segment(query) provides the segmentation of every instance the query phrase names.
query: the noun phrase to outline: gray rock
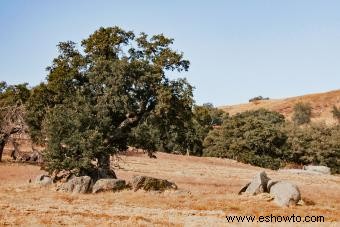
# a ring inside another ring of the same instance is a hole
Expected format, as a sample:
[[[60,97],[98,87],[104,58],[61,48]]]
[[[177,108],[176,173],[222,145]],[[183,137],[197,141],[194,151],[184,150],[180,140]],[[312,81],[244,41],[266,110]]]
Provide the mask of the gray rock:
[[[126,188],[126,183],[124,180],[116,179],[99,179],[94,185],[92,189],[92,193],[96,193],[104,191],[117,191]]]
[[[59,182],[64,183],[75,177],[74,172],[76,171],[63,170],[61,171],[54,171],[51,176],[54,182]]]
[[[75,177],[69,180],[66,183],[62,183],[57,189],[57,191],[60,191],[74,193],[85,193],[89,192],[91,184],[92,179],[88,176],[83,176],[79,177]]]
[[[131,185],[135,192],[136,191],[140,189],[142,189],[146,191],[164,191],[170,189],[177,189],[177,185],[176,184],[163,179],[159,179],[151,177],[143,176],[135,176],[132,181],[131,184]]]
[[[45,174],[41,174],[37,176],[35,180],[35,184],[43,186],[51,185],[53,182],[52,178],[49,176]]]
[[[305,174],[314,175],[318,175],[322,174],[322,173],[314,171],[307,170],[301,169],[279,169],[278,171],[283,173],[298,174]]]
[[[243,191],[244,192],[248,194],[255,195],[265,192],[268,192],[267,188],[267,184],[270,179],[266,174],[264,171],[261,172],[255,175],[250,183],[242,188],[239,193],[240,195]]]
[[[247,189],[250,184],[250,182],[248,183],[242,187],[238,193],[238,195],[240,195],[247,190]]]
[[[319,166],[307,165],[309,166],[304,166],[303,169],[307,171],[311,171],[316,172],[322,174],[329,174],[327,175],[331,174],[330,168],[326,166]]]
[[[42,163],[43,163],[43,158],[41,153],[36,151],[34,151],[31,155],[30,153],[29,161],[33,162]]]
[[[286,181],[274,181],[270,180],[268,183],[267,187],[271,195],[274,196],[274,201],[277,205],[282,206],[286,206],[295,205],[301,200],[301,196],[299,188],[294,184]]]

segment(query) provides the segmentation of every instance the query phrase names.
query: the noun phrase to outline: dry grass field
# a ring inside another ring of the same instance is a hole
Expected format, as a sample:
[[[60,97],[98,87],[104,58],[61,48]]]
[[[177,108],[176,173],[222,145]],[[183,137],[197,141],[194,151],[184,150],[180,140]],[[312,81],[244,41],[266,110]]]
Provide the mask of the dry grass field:
[[[231,115],[245,111],[250,110],[255,110],[261,108],[269,109],[270,110],[279,112],[289,119],[291,118],[293,111],[293,106],[299,102],[310,103],[312,107],[312,121],[318,122],[322,121],[328,124],[332,124],[335,123],[331,113],[333,105],[340,107],[340,90],[334,90],[336,91],[306,95],[295,97],[280,99],[261,100],[243,104],[229,106],[225,106],[219,107]]]
[[[210,226],[228,226],[225,215],[298,215],[302,216],[311,215],[323,215],[327,222],[323,225],[334,226],[339,226],[340,216],[340,176],[302,175],[295,175],[269,170],[265,170],[270,178],[281,180],[288,180],[297,184],[300,188],[305,205],[286,208],[279,208],[263,196],[255,196],[237,195],[238,190],[253,177],[252,176],[263,169],[229,160],[181,156],[162,153],[157,153],[157,159],[150,159],[140,152],[132,155],[121,156],[116,172],[119,178],[130,180],[133,175],[145,175],[168,179],[178,184],[179,190],[161,193],[125,190],[120,192],[108,192],[96,194],[68,194],[55,191],[53,187],[38,187],[28,181],[43,171],[37,166],[7,162],[0,163],[0,225],[43,226],[75,225],[86,226]],[[313,226],[320,226],[319,222]]]

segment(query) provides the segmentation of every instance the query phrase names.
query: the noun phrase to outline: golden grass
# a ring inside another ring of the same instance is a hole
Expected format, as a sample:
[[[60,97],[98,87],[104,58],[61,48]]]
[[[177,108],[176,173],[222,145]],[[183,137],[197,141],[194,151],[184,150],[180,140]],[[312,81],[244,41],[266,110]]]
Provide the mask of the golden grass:
[[[291,118],[293,111],[293,107],[296,103],[301,102],[310,103],[312,107],[312,121],[317,122],[324,122],[327,124],[333,124],[336,122],[331,113],[333,105],[340,107],[340,90],[333,91],[307,95],[288,98],[284,99],[280,99],[262,100],[254,102],[236,105],[229,106],[225,106],[219,107],[223,110],[227,112],[231,115],[249,110],[255,110],[261,108],[269,109],[270,110],[279,112],[289,119]]]
[[[266,170],[268,175],[274,179],[288,180],[297,184],[300,188],[305,205],[286,208],[279,208],[272,202],[267,200],[260,196],[241,196],[237,195],[238,190],[251,179],[253,175],[263,169],[229,160],[225,160],[213,158],[203,158],[171,155],[157,152],[157,159],[150,159],[144,156],[122,156],[120,167],[116,172],[119,178],[129,180],[135,175],[145,175],[169,179],[178,185],[179,191],[167,191],[163,193],[124,190],[116,193],[108,192],[96,194],[76,195],[57,192],[52,188],[41,188],[28,183],[28,179],[34,174],[38,174],[42,172],[37,166],[0,163],[0,225],[78,225],[93,226],[97,225],[112,226],[158,226],[209,225],[220,226],[226,224],[225,215],[235,214],[240,215],[298,215],[302,216],[311,215],[324,215],[328,222],[340,221],[340,176],[321,176],[295,175]]]

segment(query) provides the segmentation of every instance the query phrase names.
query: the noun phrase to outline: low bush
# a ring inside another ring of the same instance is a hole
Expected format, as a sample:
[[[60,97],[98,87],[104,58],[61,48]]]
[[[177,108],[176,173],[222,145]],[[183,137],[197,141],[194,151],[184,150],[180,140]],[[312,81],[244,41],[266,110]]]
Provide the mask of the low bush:
[[[267,168],[277,169],[281,166],[281,162],[283,155],[282,149],[285,144],[287,138],[281,129],[285,121],[284,116],[278,113],[269,111],[264,109],[253,111],[247,111],[228,118],[224,122],[221,128],[215,129],[210,132],[204,142],[204,156],[211,156],[229,158],[243,162]]]

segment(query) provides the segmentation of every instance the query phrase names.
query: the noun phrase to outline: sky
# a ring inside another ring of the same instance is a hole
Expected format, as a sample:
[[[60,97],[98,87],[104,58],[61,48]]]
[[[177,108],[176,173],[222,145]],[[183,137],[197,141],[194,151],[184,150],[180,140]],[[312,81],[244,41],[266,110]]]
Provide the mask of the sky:
[[[197,105],[209,102],[217,106],[248,102],[250,98],[260,95],[271,98],[281,98],[340,89],[340,1],[334,0],[223,0],[174,0],[170,1],[152,0],[119,1],[111,0],[60,0],[56,1],[36,0],[0,0],[0,79],[12,84],[28,82],[32,87],[45,80],[47,73],[45,69],[57,55],[56,43],[69,40],[79,43],[100,27],[119,26],[126,30],[132,30],[136,33],[144,32],[151,35],[161,33],[175,39],[173,48],[184,53],[185,57],[191,61],[190,71],[177,75],[168,74],[171,78],[186,77],[195,88],[194,95]]]

